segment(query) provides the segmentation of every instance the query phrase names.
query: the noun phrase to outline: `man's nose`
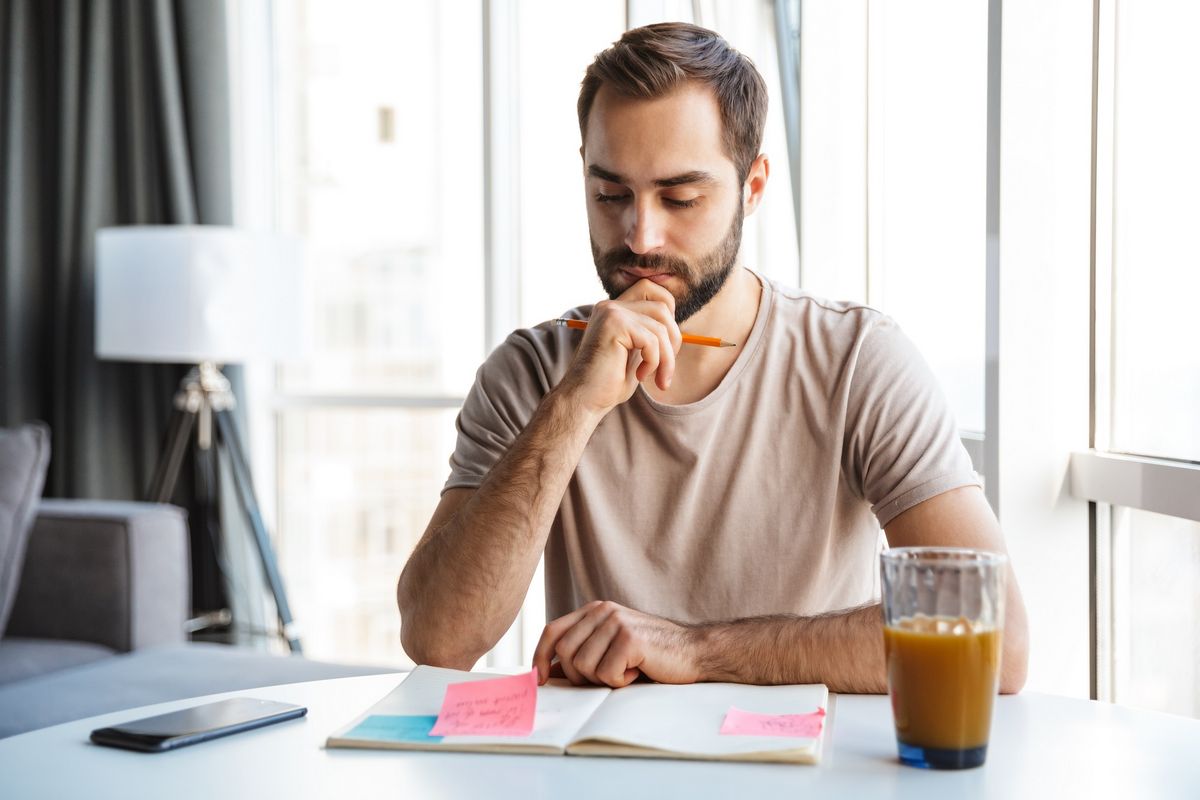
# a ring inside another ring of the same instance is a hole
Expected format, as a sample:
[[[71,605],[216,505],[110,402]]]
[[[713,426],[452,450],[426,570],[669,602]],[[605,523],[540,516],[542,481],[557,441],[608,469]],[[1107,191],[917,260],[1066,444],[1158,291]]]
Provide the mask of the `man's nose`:
[[[654,251],[663,246],[665,237],[665,226],[664,211],[653,208],[649,201],[631,203],[627,213],[629,217],[626,221],[627,229],[625,244],[631,251],[640,255]]]

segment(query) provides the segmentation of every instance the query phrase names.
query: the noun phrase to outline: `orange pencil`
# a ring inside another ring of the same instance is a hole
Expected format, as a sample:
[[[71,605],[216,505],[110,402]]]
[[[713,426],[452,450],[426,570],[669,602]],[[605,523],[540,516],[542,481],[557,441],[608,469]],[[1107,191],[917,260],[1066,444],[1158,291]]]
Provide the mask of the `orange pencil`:
[[[728,342],[718,338],[682,333],[682,340],[684,343],[716,347],[735,347],[735,343]],[[587,326],[587,321],[560,318],[553,321],[557,326],[565,326],[573,329],[586,330]]]

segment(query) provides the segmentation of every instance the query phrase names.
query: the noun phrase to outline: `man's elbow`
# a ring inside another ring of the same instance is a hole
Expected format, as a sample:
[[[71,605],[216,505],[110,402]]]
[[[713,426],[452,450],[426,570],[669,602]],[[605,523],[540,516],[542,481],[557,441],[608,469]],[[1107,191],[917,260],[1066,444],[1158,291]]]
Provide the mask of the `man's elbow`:
[[[397,587],[397,600],[401,623],[401,645],[407,655],[417,664],[468,670],[486,653],[490,646],[481,646],[477,643],[466,642],[463,632],[452,630],[453,626],[439,624],[438,615],[422,608],[402,574]]]
[[[434,666],[469,671],[486,651],[469,650],[458,646],[443,635],[426,636],[412,630],[417,625],[405,624],[402,620],[401,639],[402,647],[415,664]]]
[[[1019,667],[1009,668],[1004,669],[1001,677],[1000,690],[1000,694],[1018,694],[1023,688],[1026,681],[1026,672],[1024,664]]]
[[[1026,682],[1028,665],[1028,640],[1027,631],[1023,630],[1006,631],[1001,664],[1000,690],[1001,694],[1015,694],[1021,691]]]

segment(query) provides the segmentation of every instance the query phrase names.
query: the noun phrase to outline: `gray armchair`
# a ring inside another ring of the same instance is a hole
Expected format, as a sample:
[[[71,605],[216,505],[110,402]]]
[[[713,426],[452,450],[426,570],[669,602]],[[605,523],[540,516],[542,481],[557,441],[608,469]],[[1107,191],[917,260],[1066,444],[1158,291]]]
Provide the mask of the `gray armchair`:
[[[101,713],[184,698],[270,685],[391,672],[389,668],[321,662],[295,656],[278,656],[248,648],[186,641],[184,626],[190,599],[188,541],[184,512],[172,506],[143,503],[75,500],[42,500],[31,532],[13,611],[0,643],[0,738]]]
[[[12,613],[0,646],[0,685],[148,646],[183,642],[190,595],[187,529],[184,511],[173,506],[147,503],[71,500],[42,500],[31,532]]]

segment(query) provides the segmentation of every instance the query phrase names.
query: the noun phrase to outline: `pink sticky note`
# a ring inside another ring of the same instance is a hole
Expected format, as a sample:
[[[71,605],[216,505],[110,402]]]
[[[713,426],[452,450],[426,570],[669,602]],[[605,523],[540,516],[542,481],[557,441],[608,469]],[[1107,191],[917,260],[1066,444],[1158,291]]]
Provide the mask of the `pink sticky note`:
[[[804,714],[787,714],[773,715],[745,711],[731,706],[725,717],[719,734],[726,735],[773,736],[786,737],[815,738],[821,735],[825,711],[822,707],[815,712]]]
[[[471,735],[496,736],[528,736],[533,730],[537,696],[537,674],[535,670],[524,674],[508,677],[451,684],[447,687],[440,713],[429,735],[436,736]]]

